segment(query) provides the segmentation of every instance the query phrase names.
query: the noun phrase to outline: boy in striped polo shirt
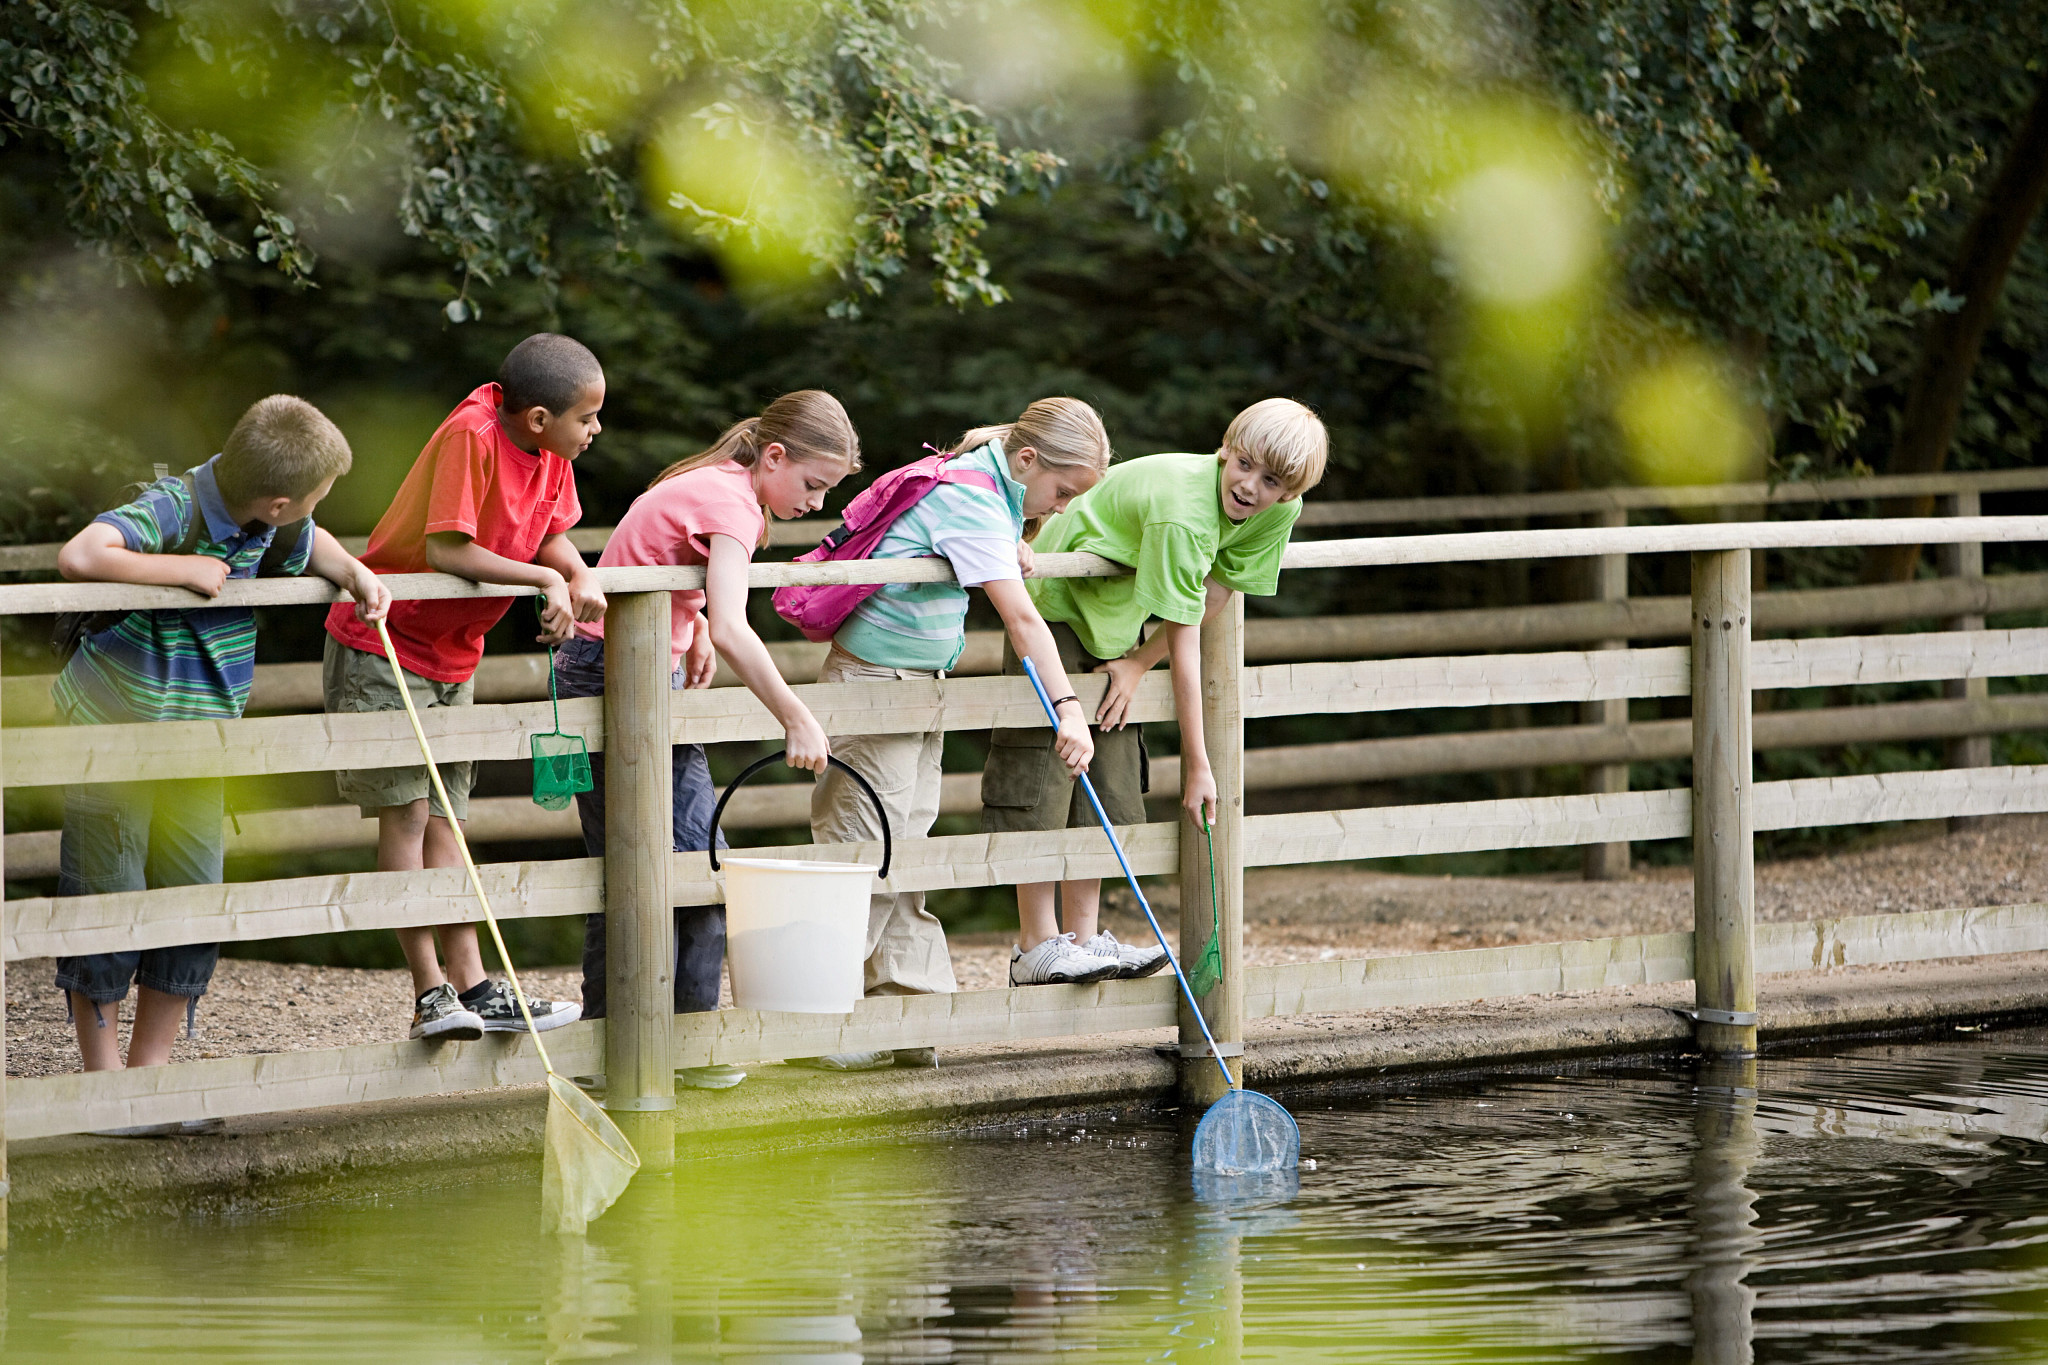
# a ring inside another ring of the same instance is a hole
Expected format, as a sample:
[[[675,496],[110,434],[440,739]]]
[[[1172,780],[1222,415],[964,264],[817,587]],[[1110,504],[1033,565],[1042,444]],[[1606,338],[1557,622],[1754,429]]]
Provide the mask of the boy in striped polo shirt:
[[[317,573],[350,593],[365,620],[381,618],[391,599],[383,583],[310,519],[314,508],[352,463],[343,433],[311,403],[276,394],[245,411],[219,454],[183,475],[158,479],[131,502],[100,515],[63,546],[57,566],[65,579],[184,587],[204,598],[216,597],[230,579]],[[248,607],[198,607],[125,612],[90,621],[51,691],[59,714],[69,725],[239,718],[253,684],[255,623]],[[77,785],[66,788],[58,895],[88,895],[221,881],[223,790],[219,777]],[[107,1011],[138,986],[127,1067],[167,1063],[181,1012],[189,1020],[218,960],[217,943],[59,958],[56,979],[72,1010],[85,1071],[120,1068],[124,1063]]]

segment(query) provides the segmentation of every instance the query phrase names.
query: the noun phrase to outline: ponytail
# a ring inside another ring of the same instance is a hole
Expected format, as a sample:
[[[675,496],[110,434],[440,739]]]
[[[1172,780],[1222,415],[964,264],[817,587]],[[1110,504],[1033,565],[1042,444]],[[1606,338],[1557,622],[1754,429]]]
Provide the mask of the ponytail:
[[[1069,397],[1052,397],[1033,401],[1013,423],[975,428],[963,434],[952,446],[950,453],[965,453],[1000,440],[1005,454],[1027,447],[1034,450],[1041,465],[1053,469],[1088,469],[1099,475],[1107,469],[1114,455],[1100,416],[1089,404]],[[1035,538],[1039,519],[1033,518],[1026,522],[1025,539]]]
[[[828,461],[843,465],[843,473],[857,472],[861,468],[858,436],[842,405],[832,395],[820,390],[804,390],[781,395],[758,415],[730,425],[709,448],[667,466],[650,483],[649,487],[693,470],[730,461],[751,469],[765,446],[780,443],[791,458],[801,462]]]

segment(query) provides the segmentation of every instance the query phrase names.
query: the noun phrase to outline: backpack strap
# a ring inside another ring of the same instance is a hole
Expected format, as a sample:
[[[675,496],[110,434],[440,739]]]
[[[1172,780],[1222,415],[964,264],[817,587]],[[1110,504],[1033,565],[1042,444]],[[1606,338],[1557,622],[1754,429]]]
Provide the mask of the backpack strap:
[[[286,568],[303,540],[310,536],[313,523],[311,516],[277,529],[257,568],[255,576],[259,578],[286,576]]]
[[[193,555],[200,543],[204,528],[204,514],[198,505],[196,478],[189,470],[179,476],[187,495],[188,514],[187,521],[176,546],[165,552],[185,555]]]

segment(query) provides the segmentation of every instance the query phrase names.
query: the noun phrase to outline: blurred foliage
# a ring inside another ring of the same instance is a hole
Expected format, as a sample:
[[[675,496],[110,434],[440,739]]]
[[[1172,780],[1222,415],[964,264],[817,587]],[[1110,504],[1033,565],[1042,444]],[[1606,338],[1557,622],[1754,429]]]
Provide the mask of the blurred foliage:
[[[1527,0],[1202,0],[796,0],[750,5],[653,0],[172,0],[36,3],[0,9],[0,231],[6,335],[5,401],[65,409],[174,464],[204,452],[247,400],[286,387],[342,410],[368,457],[338,521],[366,522],[429,427],[524,331],[548,325],[588,339],[612,371],[610,432],[591,455],[592,516],[611,518],[650,471],[786,386],[817,382],[843,394],[884,463],[1054,389],[1097,400],[1123,450],[1207,446],[1243,402],[1279,390],[1318,404],[1337,433],[1337,494],[1467,491],[1853,464],[1881,452],[1922,310],[1955,306],[1937,287],[1980,168],[2039,81],[2043,12],[2026,3],[1904,5],[1901,0],[1631,0],[1594,7]],[[2039,233],[2025,251],[1956,455],[1961,466],[2028,459],[2045,413]],[[1640,414],[1675,394],[1700,422],[1647,424]]]
[[[207,456],[247,402],[275,390],[304,393],[342,422],[358,459],[321,514],[340,533],[368,531],[437,421],[529,330],[568,330],[598,351],[609,377],[605,433],[578,465],[588,522],[612,522],[653,472],[785,389],[820,385],[847,402],[875,470],[1055,391],[1096,403],[1121,454],[1212,447],[1235,410],[1276,392],[1315,404],[1334,435],[1326,498],[1401,496],[1856,469],[1883,463],[1925,312],[1957,305],[1939,288],[1983,177],[2040,84],[2048,8],[2018,0],[1609,0],[583,0],[23,0],[0,11],[0,542],[58,540],[157,460],[181,468]],[[2016,263],[1949,461],[1957,469],[2030,463],[2048,422],[2048,247],[2037,224]],[[1566,565],[1297,574],[1262,610],[1287,614],[1517,603],[1578,594]],[[265,614],[264,659],[313,658],[318,621],[305,612]],[[1850,581],[1854,556],[1773,555],[1771,580],[1798,587]],[[1424,800],[1496,794],[1477,775],[1403,787]],[[1684,591],[1664,563],[1643,559],[1637,592]],[[1348,718],[1342,738],[1437,721]]]

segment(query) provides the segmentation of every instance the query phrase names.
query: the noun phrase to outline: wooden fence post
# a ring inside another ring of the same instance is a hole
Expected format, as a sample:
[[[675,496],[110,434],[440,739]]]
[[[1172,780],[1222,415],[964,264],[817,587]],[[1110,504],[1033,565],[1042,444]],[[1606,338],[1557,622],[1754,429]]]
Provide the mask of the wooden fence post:
[[[604,871],[607,942],[606,1106],[641,1154],[644,1169],[665,1169],[673,1162],[675,1083],[672,1060],[675,948],[669,873],[672,836],[670,600],[667,592],[612,595],[606,615],[604,704],[606,831]]]
[[[1702,1051],[1710,1055],[1754,1053],[1757,1035],[1754,961],[1753,812],[1753,761],[1750,664],[1751,556],[1747,550],[1696,552],[1691,556],[1693,757],[1692,798],[1697,1036]]]
[[[1191,975],[1213,933],[1219,939],[1222,979],[1202,1000],[1202,1012],[1219,1047],[1235,1073],[1242,1064],[1245,1018],[1243,975],[1243,734],[1241,689],[1243,665],[1243,596],[1233,591],[1229,605],[1201,630],[1203,722],[1207,749],[1219,796],[1213,833],[1216,897],[1212,907],[1208,844],[1199,823],[1182,814],[1179,842],[1179,871],[1181,891],[1180,960]],[[1179,1001],[1179,1089],[1183,1104],[1207,1106],[1223,1094],[1226,1087],[1185,999]]]
[[[1603,555],[1588,561],[1591,575],[1589,598],[1596,601],[1624,601],[1628,596],[1628,555]],[[1589,845],[1583,848],[1582,874],[1585,880],[1610,880],[1625,877],[1630,867],[1630,845],[1625,842]],[[1629,791],[1630,766],[1624,762],[1589,766],[1584,770],[1582,790],[1587,793],[1617,793]],[[1625,731],[1629,718],[1629,701],[1624,698],[1581,703],[1581,721]],[[1605,527],[1625,527],[1628,523],[1628,511],[1620,508],[1594,513],[1590,524]],[[1595,641],[1589,648],[1599,650],[1624,649],[1628,643],[1624,638]]]
[[[1981,542],[1944,544],[1937,548],[1937,566],[1942,577],[1965,579],[1983,579],[1983,548]],[[1988,734],[1950,738],[1946,750],[1946,767],[1969,768],[1992,766],[1992,739]],[[1945,515],[1974,517],[1981,515],[1981,497],[1975,489],[1966,489],[1941,498],[1941,509]],[[1951,698],[1988,699],[1988,679],[1984,678],[1951,679],[1944,683],[1944,695]],[[1951,630],[1982,630],[1986,624],[1983,615],[1963,615],[1946,619],[1944,627]],[[1950,817],[1951,831],[1981,823],[1981,817]]]

